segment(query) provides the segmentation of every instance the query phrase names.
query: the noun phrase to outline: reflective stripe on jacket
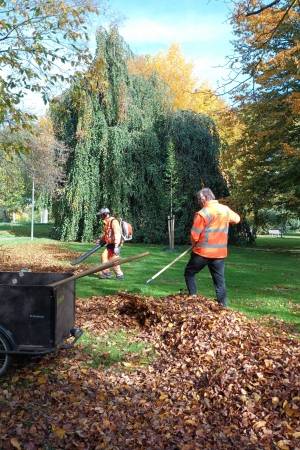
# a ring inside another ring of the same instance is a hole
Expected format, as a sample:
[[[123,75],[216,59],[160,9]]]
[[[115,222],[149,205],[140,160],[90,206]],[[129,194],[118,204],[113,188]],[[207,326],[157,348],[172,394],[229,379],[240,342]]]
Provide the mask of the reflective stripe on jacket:
[[[209,200],[202,209],[195,214],[194,219],[193,226],[191,230],[191,240],[193,248],[193,252],[202,256],[210,258],[225,258],[227,255],[227,245],[229,224],[232,223],[237,224],[240,220],[240,216],[226,206],[221,204],[216,200]]]
[[[120,245],[121,243],[121,231],[119,221],[113,217],[109,217],[105,219],[104,220],[104,228],[102,238],[105,242],[107,244],[111,244]]]

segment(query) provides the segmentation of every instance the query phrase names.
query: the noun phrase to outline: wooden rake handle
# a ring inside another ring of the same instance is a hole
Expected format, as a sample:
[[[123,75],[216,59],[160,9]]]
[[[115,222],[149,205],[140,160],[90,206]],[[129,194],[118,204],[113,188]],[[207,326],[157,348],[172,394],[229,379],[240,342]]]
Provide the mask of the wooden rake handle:
[[[122,258],[118,257],[112,261],[108,261],[107,263],[102,264],[98,266],[95,266],[80,273],[56,282],[49,284],[47,285],[51,287],[56,287],[60,285],[64,284],[70,281],[75,280],[88,275],[95,273],[114,266],[119,265],[133,261],[144,257],[149,255],[151,253],[147,252],[145,252],[140,254],[131,256],[126,258]]]

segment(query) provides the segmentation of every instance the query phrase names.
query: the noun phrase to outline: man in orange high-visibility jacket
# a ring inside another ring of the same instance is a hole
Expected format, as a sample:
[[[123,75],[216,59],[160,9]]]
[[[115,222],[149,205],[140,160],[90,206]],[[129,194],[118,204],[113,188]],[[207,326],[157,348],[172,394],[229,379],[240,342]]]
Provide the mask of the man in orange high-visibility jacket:
[[[120,254],[122,242],[122,235],[120,226],[119,222],[115,217],[111,216],[108,208],[102,208],[98,214],[101,218],[103,222],[103,232],[101,236],[97,241],[107,245],[101,255],[101,262],[104,263],[109,262],[107,261],[117,258]],[[124,280],[124,275],[119,265],[111,267],[115,273],[117,280]],[[112,277],[112,274],[108,268],[99,273],[101,274],[98,276],[102,279],[108,279]]]
[[[233,211],[227,206],[221,204],[216,200],[212,191],[208,188],[204,188],[197,193],[198,202],[203,208],[195,214],[191,234],[192,252],[191,257],[185,269],[184,275],[189,294],[195,296],[197,292],[195,279],[195,275],[199,272],[207,265],[212,277],[216,293],[218,303],[223,306],[227,306],[227,298],[224,273],[224,260],[227,255],[227,251],[228,231],[230,223],[235,224],[240,221],[240,216]]]

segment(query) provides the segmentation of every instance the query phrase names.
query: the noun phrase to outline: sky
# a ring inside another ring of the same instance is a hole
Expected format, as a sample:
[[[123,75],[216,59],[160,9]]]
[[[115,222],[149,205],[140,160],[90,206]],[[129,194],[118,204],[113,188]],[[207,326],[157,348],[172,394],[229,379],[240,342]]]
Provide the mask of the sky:
[[[230,42],[233,38],[232,31],[228,18],[232,1],[226,0],[117,0],[107,0],[106,14],[93,20],[90,27],[91,40],[90,44],[92,51],[95,46],[94,36],[97,28],[101,25],[105,25],[112,20],[117,23],[120,33],[135,54],[155,54],[161,51],[166,51],[174,41],[180,45],[182,51],[187,60],[193,63],[195,69],[194,74],[199,83],[207,81],[212,88],[216,89],[224,83],[229,73],[225,67],[226,57],[234,53]],[[44,113],[46,108],[38,94],[31,95],[24,102],[24,107],[33,113],[39,115]]]
[[[227,72],[224,67],[226,55],[232,54],[232,48],[230,42],[233,36],[230,24],[228,20],[230,2],[223,0],[153,0],[149,1],[135,0],[110,0],[110,8],[116,12],[120,32],[135,54],[154,54],[160,51],[166,51],[174,41],[179,44],[185,56],[195,64],[196,74],[201,81],[208,80],[216,87],[218,82]]]

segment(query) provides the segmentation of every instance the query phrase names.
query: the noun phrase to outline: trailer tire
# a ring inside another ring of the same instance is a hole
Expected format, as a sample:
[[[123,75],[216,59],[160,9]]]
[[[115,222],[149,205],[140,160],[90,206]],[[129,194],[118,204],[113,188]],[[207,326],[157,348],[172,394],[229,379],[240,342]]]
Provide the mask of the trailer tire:
[[[4,375],[4,374],[10,365],[11,361],[11,355],[9,355],[5,353],[0,353],[0,376]],[[11,350],[11,348],[9,342],[5,336],[0,332],[0,351],[4,351],[5,352]]]

